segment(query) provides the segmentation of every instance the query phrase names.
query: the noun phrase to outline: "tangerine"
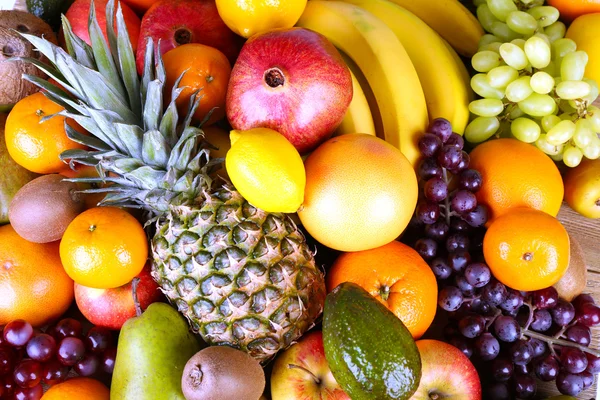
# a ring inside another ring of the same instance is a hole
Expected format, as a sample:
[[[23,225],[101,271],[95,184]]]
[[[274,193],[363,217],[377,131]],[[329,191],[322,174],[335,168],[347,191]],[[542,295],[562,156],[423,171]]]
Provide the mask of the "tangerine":
[[[587,14],[600,12],[600,0],[548,0],[548,5],[553,6],[559,10],[561,18],[569,22],[582,15]]]
[[[70,306],[74,298],[73,289],[73,282],[65,272],[61,264],[58,242],[47,243],[43,244],[29,242],[18,235],[11,225],[0,226],[0,293],[0,326],[16,319],[22,319],[37,327],[42,326],[60,317]]]
[[[406,245],[396,241],[392,241],[386,245],[373,249],[363,251],[344,253],[337,258],[327,276],[327,289],[329,293],[342,282],[352,282],[361,286],[393,312],[404,324],[415,339],[421,337],[429,327],[434,319],[437,307],[437,284],[435,276],[428,265],[415,250]]]
[[[142,271],[148,257],[148,245],[146,235],[142,226],[131,214],[119,208],[113,207],[97,207],[89,209],[76,217],[67,227],[60,244],[60,256],[67,274],[77,283],[84,286],[100,289],[114,288],[127,284]]]
[[[183,115],[187,112],[191,95],[198,90],[198,95],[203,96],[193,117],[196,122],[202,121],[212,109],[212,114],[206,125],[216,122],[225,116],[225,103],[228,84],[231,72],[231,66],[226,56],[216,48],[196,43],[190,43],[175,48],[162,55],[166,73],[166,87],[168,91],[164,96],[170,99],[170,92],[179,77],[184,74],[178,86],[183,89],[176,101],[179,112]]]
[[[513,289],[523,291],[533,291],[549,287],[559,281],[566,271],[569,263],[570,255],[570,241],[567,231],[557,219],[541,211],[527,208],[517,208],[499,217],[492,222],[485,234],[483,245],[484,257],[494,276],[505,285]]]
[[[553,216],[557,215],[563,200],[564,188],[562,179],[559,170],[551,159],[535,146],[513,139],[506,138],[489,141],[479,145],[470,153],[470,168],[477,170],[481,173],[483,180],[482,188],[476,193],[477,201],[487,206],[489,211],[488,224],[511,209],[518,207],[528,207],[543,211]]]
[[[75,377],[54,385],[42,396],[41,400],[78,400],[82,399],[89,400],[110,400],[110,391],[104,384],[94,379],[82,377]]]

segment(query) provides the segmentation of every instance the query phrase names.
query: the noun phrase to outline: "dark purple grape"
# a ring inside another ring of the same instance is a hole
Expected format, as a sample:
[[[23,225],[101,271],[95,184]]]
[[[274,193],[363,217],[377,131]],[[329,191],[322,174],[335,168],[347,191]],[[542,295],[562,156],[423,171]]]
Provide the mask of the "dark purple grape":
[[[565,333],[565,337],[570,341],[577,343],[584,346],[589,346],[591,341],[591,333],[590,328],[579,324],[577,324],[567,329]]]
[[[465,296],[469,297],[474,295],[476,291],[476,289],[466,281],[465,277],[461,275],[456,275],[455,280],[456,286],[460,289],[464,296]]]
[[[546,352],[548,348],[545,342],[542,341],[538,339],[532,338],[530,340],[529,338],[529,343],[532,348],[533,354],[534,359],[538,358],[544,355],[545,355]]]
[[[587,367],[588,361],[586,356],[584,352],[576,348],[562,347],[560,354],[560,362],[563,368],[566,372],[574,374],[578,374],[584,371]]]
[[[532,373],[531,364],[515,364],[514,366],[515,374],[522,375],[529,375]]]
[[[535,308],[540,309],[550,309],[555,307],[557,303],[559,298],[557,290],[553,287],[550,287],[543,289],[532,292],[532,303]]]
[[[14,400],[40,400],[42,397],[44,392],[41,383],[35,386],[30,388],[25,388],[19,387],[15,388],[14,395]]]
[[[102,368],[105,373],[112,374],[114,368],[117,350],[117,348],[112,348],[107,350],[103,353],[102,360]]]
[[[500,315],[502,316],[497,317],[493,324],[494,332],[499,340],[510,343],[517,341],[519,339],[521,332],[521,328],[515,319],[515,318],[508,316],[504,316]]]
[[[464,234],[458,233],[450,234],[446,240],[446,248],[449,253],[454,253],[460,251],[468,251],[470,243],[468,236]]]
[[[451,205],[453,210],[459,214],[463,214],[468,212],[474,210],[477,205],[477,200],[475,196],[472,192],[465,190],[459,190],[452,196]]]
[[[454,336],[449,340],[449,344],[450,344],[458,349],[469,358],[471,358],[473,354],[473,348],[471,344],[465,338],[458,336]]]
[[[448,264],[455,272],[459,273],[463,272],[467,265],[471,263],[471,258],[470,254],[466,251],[459,251],[452,253],[448,254],[448,259],[447,257]]]
[[[8,347],[0,347],[0,376],[6,375],[12,372],[16,363],[16,357],[15,353],[13,349]]]
[[[65,337],[60,343],[58,347],[57,354],[57,359],[63,364],[68,366],[72,366],[76,364],[80,360],[84,357],[85,353],[85,346],[82,340],[78,338],[74,337]]]
[[[500,351],[500,344],[496,338],[489,332],[485,332],[475,340],[475,350],[477,354],[481,359],[485,361],[489,361],[495,359],[498,355]]]
[[[463,318],[459,321],[459,330],[462,335],[467,338],[472,339],[477,337],[481,335],[485,330],[486,321],[482,316],[478,315],[470,315]]]
[[[8,323],[4,328],[3,333],[3,337],[6,343],[14,347],[21,347],[27,344],[33,334],[33,327],[27,322],[21,319],[17,319]]]
[[[52,360],[43,366],[43,380],[46,384],[50,385],[54,385],[63,381],[67,378],[69,371],[69,367],[62,364],[57,360]]]
[[[3,399],[10,399],[13,394],[15,389],[18,387],[14,382],[12,378],[13,377],[6,376],[8,377],[4,377],[4,379],[0,379],[1,386],[3,387],[3,393],[4,397],[1,398]]]
[[[445,143],[447,145],[452,145],[462,150],[464,146],[464,140],[462,136],[458,134],[453,132]]]
[[[580,314],[581,305],[589,303],[591,304],[595,304],[595,301],[593,297],[589,294],[580,294],[574,299],[573,299],[572,303],[576,310],[576,314]]]
[[[447,286],[440,290],[438,297],[438,305],[443,309],[450,312],[455,311],[459,309],[463,302],[463,296],[461,291],[457,288],[453,286]]]
[[[523,298],[520,292],[516,291],[512,289],[507,289],[507,295],[505,299],[499,306],[502,310],[513,313],[517,312],[523,304]]]
[[[560,369],[560,365],[558,360],[551,354],[538,361],[534,363],[534,370],[537,377],[541,380],[547,382],[555,380],[558,374]]]
[[[499,357],[492,361],[491,368],[492,377],[493,377],[495,381],[502,382],[508,381],[513,374],[514,370],[513,363],[507,359],[502,357]]]
[[[496,382],[488,386],[487,391],[487,398],[490,400],[512,400],[513,398],[508,387],[506,383],[500,382]]]
[[[56,350],[56,343],[55,339],[51,336],[47,334],[36,334],[27,344],[26,349],[27,353],[30,358],[34,360],[43,362],[47,361],[55,354]]]
[[[524,365],[529,363],[533,358],[533,350],[531,346],[528,341],[523,340],[519,340],[511,346],[510,351],[510,356],[513,363],[519,365]]]
[[[423,192],[427,200],[434,202],[440,202],[447,198],[448,192],[448,187],[444,180],[436,177],[428,180],[424,185]]]
[[[61,341],[63,339],[67,337],[73,337],[82,338],[82,323],[72,318],[65,318],[58,322],[54,328],[51,333],[56,339],[57,341]]]
[[[417,174],[419,178],[425,181],[435,177],[442,178],[443,176],[443,171],[442,167],[438,164],[436,160],[431,158],[424,158],[419,164],[417,170]]]
[[[438,204],[429,202],[422,202],[417,206],[416,211],[417,218],[424,224],[431,224],[435,223],[438,219],[440,215],[440,209]]]
[[[586,356],[588,360],[588,365],[586,369],[586,371],[587,371],[593,374],[597,374],[600,373],[600,357],[595,357],[595,356],[588,353],[586,353]]]
[[[438,245],[437,242],[432,239],[426,238],[420,238],[415,243],[414,248],[424,260],[430,260],[436,257]]]
[[[553,322],[560,326],[566,326],[574,319],[575,315],[575,310],[572,304],[563,299],[559,299],[555,307],[550,310],[552,316]]]
[[[451,170],[457,168],[461,161],[462,157],[462,151],[456,147],[451,145],[444,145],[439,151],[437,155],[437,160],[440,166],[447,169]]]
[[[472,263],[467,266],[464,272],[464,275],[467,281],[474,287],[479,288],[486,286],[489,282],[491,278],[491,271],[487,265],[483,263]]]
[[[486,206],[479,203],[475,208],[475,209],[466,213],[461,216],[470,226],[475,227],[483,227],[488,220],[488,210]]]
[[[19,386],[23,388],[29,388],[33,387],[37,385],[41,382],[42,376],[42,366],[38,361],[27,359],[22,361],[18,364],[14,370],[13,375],[14,382]]]
[[[530,328],[535,331],[540,332],[544,332],[551,328],[552,322],[552,317],[549,311],[544,309],[538,309],[533,312],[533,319]]]
[[[451,232],[462,233],[467,233],[471,230],[471,226],[463,220],[461,218],[454,216],[452,216],[450,220],[450,230]]]
[[[534,378],[528,375],[516,375],[514,384],[516,396],[520,399],[529,399],[534,397],[537,389],[536,382]]]
[[[579,312],[577,312],[578,322],[584,325],[589,327],[596,326],[600,324],[600,308],[595,305],[591,303],[584,303],[579,308]]]
[[[431,133],[426,133],[418,140],[418,146],[419,150],[424,157],[433,157],[442,146],[443,144],[441,139],[437,136]]]
[[[583,379],[584,390],[592,386],[593,385],[595,380],[594,375],[586,371],[583,372],[578,375]]]
[[[494,312],[494,308],[488,303],[484,301],[479,298],[475,299],[471,302],[471,307],[472,311],[484,316],[491,316]]]
[[[103,353],[107,349],[114,345],[113,334],[109,329],[101,327],[96,326],[91,328],[87,333],[85,342],[87,349],[94,353]]]
[[[430,262],[430,267],[436,277],[441,280],[447,279],[452,275],[452,270],[446,261],[442,258],[438,257]]]
[[[483,181],[481,174],[477,171],[473,169],[468,169],[460,173],[458,181],[458,187],[461,189],[468,190],[474,193],[480,190],[482,185]]]
[[[461,172],[468,169],[470,164],[470,157],[468,153],[462,150],[461,155],[462,155],[459,164],[454,168],[450,170],[452,174],[457,175]]]
[[[583,390],[584,386],[583,379],[579,375],[571,374],[561,371],[558,375],[556,381],[556,386],[560,393],[571,396],[576,396]]]
[[[94,354],[86,354],[84,358],[77,362],[73,367],[76,373],[80,375],[85,377],[93,375],[96,373],[100,365],[100,362],[98,356]]]
[[[446,143],[453,133],[451,123],[447,120],[443,118],[435,118],[429,125],[426,132],[432,133],[440,138],[443,143]]]
[[[441,241],[445,239],[449,232],[449,228],[445,221],[439,220],[433,224],[425,225],[425,235],[428,237],[437,241]]]
[[[500,281],[493,280],[482,289],[481,298],[490,304],[495,306],[499,306],[506,298],[508,294],[505,284],[504,286]]]

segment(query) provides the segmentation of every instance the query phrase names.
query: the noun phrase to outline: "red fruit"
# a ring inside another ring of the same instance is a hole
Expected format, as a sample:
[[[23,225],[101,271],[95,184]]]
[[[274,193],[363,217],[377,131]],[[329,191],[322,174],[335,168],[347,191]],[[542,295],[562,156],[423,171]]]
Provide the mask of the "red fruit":
[[[43,370],[42,369],[42,365],[38,362],[30,359],[26,359],[21,362],[15,369],[13,375],[14,382],[19,386],[23,388],[32,388],[37,385],[41,382]]]
[[[3,335],[5,342],[15,347],[21,347],[25,345],[33,335],[33,327],[28,322],[19,319],[9,322],[4,328]]]
[[[596,326],[600,324],[600,308],[595,305],[591,303],[583,303],[577,311],[578,322],[584,325],[589,327]]]

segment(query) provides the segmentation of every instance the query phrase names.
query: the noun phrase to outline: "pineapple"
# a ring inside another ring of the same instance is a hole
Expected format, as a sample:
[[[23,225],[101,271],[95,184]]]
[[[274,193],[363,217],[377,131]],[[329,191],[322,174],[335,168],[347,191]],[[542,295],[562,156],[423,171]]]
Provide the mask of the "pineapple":
[[[148,216],[149,231],[154,231],[152,241],[152,275],[168,298],[188,320],[192,328],[210,345],[228,345],[245,351],[263,362],[292,343],[313,326],[323,309],[325,290],[323,275],[319,269],[301,231],[287,215],[265,212],[251,205],[229,184],[212,180],[208,172],[218,163],[209,158],[209,151],[200,128],[191,125],[191,116],[201,100],[201,94],[192,95],[187,115],[180,119],[174,102],[182,90],[173,86],[170,104],[163,107],[165,72],[160,56],[155,60],[152,40],[147,42],[144,73],[140,80],[136,72],[134,56],[120,8],[117,7],[116,31],[111,17],[107,17],[108,41],[103,37],[91,6],[89,31],[92,45],[88,46],[73,34],[68,21],[63,16],[63,27],[68,53],[44,39],[23,34],[52,64],[46,65],[35,59],[28,59],[56,80],[62,88],[31,75],[23,77],[45,90],[46,96],[66,108],[61,114],[74,119],[91,134],[86,137],[65,124],[69,138],[90,148],[87,150],[71,150],[60,155],[67,163],[95,166],[101,178],[79,178],[72,181],[110,185],[85,191],[107,193],[101,205],[142,208]],[[112,0],[107,5],[107,16],[113,15],[116,3]]]

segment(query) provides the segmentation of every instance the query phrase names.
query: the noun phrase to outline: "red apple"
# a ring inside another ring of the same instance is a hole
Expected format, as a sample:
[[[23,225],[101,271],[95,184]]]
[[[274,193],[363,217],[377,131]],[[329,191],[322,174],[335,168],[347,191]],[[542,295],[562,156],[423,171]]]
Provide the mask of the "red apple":
[[[126,4],[130,7],[140,15],[143,15],[151,6],[159,1],[160,0],[121,0],[121,2]]]
[[[76,304],[81,312],[89,321],[95,325],[117,330],[130,318],[136,316],[136,311],[133,299],[132,287],[132,283],[116,288],[106,289],[98,289],[86,287],[75,283],[74,287]],[[150,275],[150,267],[147,265],[138,276],[140,280],[137,287],[137,296],[140,305],[143,311],[152,303],[163,299],[162,293]]]
[[[88,44],[91,44],[88,28],[90,6],[91,0],[76,0],[69,8],[65,15],[71,25],[74,34],[83,40]],[[130,40],[134,51],[136,50],[140,31],[140,20],[133,10],[125,4],[121,2],[120,4]],[[109,0],[94,0],[95,10],[97,20],[105,38],[107,38],[106,29],[106,6]],[[114,25],[116,30],[116,11],[119,7],[115,7],[115,18]]]
[[[482,396],[481,383],[476,369],[467,357],[457,348],[449,344],[435,340],[418,340],[416,344],[420,353],[422,365],[422,377],[418,388],[411,400],[431,400],[435,393],[440,399],[451,398],[470,400],[481,400]]]
[[[274,364],[271,377],[271,394],[272,400],[350,400],[349,396],[343,391],[334,378],[325,357],[321,331],[313,331],[303,336],[300,340],[278,356]]]
[[[342,121],[352,98],[352,82],[350,72],[335,46],[320,34],[303,28],[275,29],[252,37],[244,45],[232,72],[227,92],[226,109],[227,116],[234,129],[245,130],[257,127],[266,127],[276,130],[286,137],[302,154],[309,151],[328,138]]]
[[[159,50],[157,45],[160,39],[160,55],[180,45],[190,43],[199,43],[216,48],[226,55],[232,66],[243,44],[243,39],[231,31],[222,20],[218,13],[215,0],[163,0],[154,4],[146,13],[142,19],[141,28],[137,50],[136,61],[138,73],[143,73],[145,49],[148,38],[152,38],[156,47],[156,54]]]

